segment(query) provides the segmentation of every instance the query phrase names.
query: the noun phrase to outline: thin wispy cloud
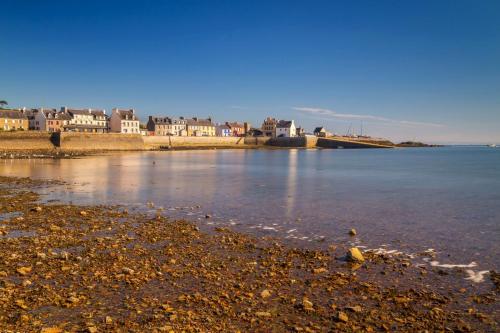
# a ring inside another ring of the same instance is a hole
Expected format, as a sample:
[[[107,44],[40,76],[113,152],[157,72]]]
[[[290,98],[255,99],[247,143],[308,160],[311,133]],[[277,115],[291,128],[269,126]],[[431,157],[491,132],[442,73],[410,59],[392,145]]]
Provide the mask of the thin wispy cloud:
[[[346,119],[363,120],[367,120],[383,122],[405,125],[418,126],[442,127],[445,125],[435,123],[404,120],[399,120],[382,117],[371,115],[352,114],[338,113],[334,111],[329,109],[308,107],[293,107],[293,109],[307,114],[320,116],[324,116],[334,118]]]

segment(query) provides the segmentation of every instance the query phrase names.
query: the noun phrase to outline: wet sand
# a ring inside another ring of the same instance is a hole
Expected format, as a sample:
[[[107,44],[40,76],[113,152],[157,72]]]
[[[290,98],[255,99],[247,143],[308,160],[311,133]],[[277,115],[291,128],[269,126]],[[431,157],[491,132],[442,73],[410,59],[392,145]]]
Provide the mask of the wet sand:
[[[487,275],[488,282],[477,288],[447,285],[445,273],[439,267],[415,266],[408,260],[382,253],[364,252],[365,262],[347,262],[344,257],[349,248],[344,244],[331,244],[324,250],[295,248],[269,237],[257,238],[223,228],[202,232],[197,225],[187,221],[170,219],[160,210],[156,216],[133,212],[119,206],[82,206],[54,203],[41,204],[35,189],[48,186],[58,188],[59,184],[28,179],[0,177],[0,254],[0,331],[43,332],[99,332],[103,331],[150,332],[292,332],[421,331],[498,332],[498,277],[495,273]],[[432,261],[432,253],[420,253],[422,257]]]

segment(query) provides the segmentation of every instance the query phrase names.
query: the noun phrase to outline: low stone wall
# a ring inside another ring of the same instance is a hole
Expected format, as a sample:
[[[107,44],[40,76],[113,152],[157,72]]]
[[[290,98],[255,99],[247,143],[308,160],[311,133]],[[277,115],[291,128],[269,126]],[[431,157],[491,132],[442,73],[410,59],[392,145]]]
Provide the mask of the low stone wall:
[[[42,132],[17,131],[15,132],[0,132],[0,151],[42,151],[53,150],[56,148],[54,139],[52,133]]]
[[[281,137],[273,138],[269,139],[266,143],[268,145],[280,147],[294,147],[311,148],[316,147],[317,138],[313,136],[306,136],[302,137]]]
[[[392,148],[394,147],[371,143],[342,140],[333,138],[317,138],[317,146],[323,148],[336,149],[340,148],[353,149],[380,148]]]
[[[96,151],[119,150],[144,150],[144,143],[141,135],[137,134],[105,133],[107,134],[91,133],[64,132],[59,134],[60,135],[59,146],[63,151]]]
[[[245,144],[245,138],[241,137],[189,137],[167,136],[144,136],[143,139],[145,149],[151,150],[163,148],[185,148],[222,147],[240,146]]]
[[[247,145],[265,145],[269,142],[268,141],[272,139],[271,137],[245,137],[244,139],[244,143]]]

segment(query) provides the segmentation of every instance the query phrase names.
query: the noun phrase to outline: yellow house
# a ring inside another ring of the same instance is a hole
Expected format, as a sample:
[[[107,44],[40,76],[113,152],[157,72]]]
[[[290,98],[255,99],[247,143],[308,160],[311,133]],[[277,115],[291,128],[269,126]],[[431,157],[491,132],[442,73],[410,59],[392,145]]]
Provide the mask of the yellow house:
[[[29,121],[25,114],[18,110],[4,109],[0,109],[0,130],[8,131],[13,130],[29,130]]]
[[[188,118],[186,122],[187,136],[216,136],[216,126],[212,123],[211,118],[205,119],[200,119],[196,118],[189,119]]]

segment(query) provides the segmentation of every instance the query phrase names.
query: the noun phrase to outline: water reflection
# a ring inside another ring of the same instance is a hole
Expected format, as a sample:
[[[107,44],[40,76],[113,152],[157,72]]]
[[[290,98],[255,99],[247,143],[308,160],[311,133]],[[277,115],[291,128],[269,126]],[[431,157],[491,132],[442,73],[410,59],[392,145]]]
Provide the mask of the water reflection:
[[[345,232],[354,226],[360,233],[363,241],[377,245],[396,242],[402,246],[427,248],[438,247],[461,258],[500,252],[497,236],[500,232],[500,175],[497,167],[500,163],[500,155],[492,150],[445,148],[438,150],[367,150],[363,151],[299,150],[256,151],[242,150],[151,152],[120,153],[67,160],[0,160],[0,175],[64,180],[77,185],[56,193],[49,193],[51,197],[86,204],[143,204],[153,201],[156,206],[173,207],[201,206],[201,212],[192,215],[197,218],[206,213],[214,216],[213,222],[238,221],[243,226],[274,226],[275,233],[295,229],[303,235],[325,235],[333,242],[349,239]],[[498,263],[498,256],[492,256],[490,260]]]

